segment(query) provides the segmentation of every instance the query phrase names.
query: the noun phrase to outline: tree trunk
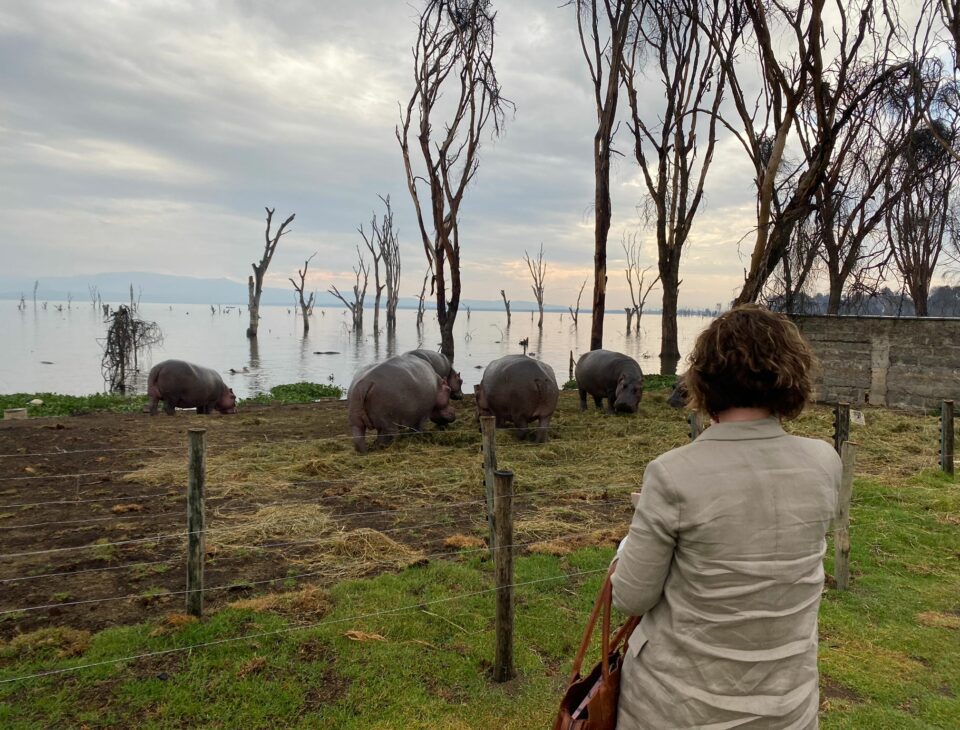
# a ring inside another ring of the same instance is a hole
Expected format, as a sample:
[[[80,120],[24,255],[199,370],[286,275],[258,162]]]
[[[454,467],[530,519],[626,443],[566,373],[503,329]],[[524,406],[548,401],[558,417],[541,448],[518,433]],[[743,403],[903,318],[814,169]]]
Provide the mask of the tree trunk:
[[[601,349],[603,345],[603,322],[605,307],[605,298],[607,278],[606,267],[606,251],[607,239],[611,221],[611,204],[609,188],[609,130],[603,124],[595,137],[595,174],[596,178],[595,195],[595,250],[594,261],[595,275],[592,307],[591,350]]]
[[[834,276],[831,272],[829,286],[829,295],[826,313],[829,315],[838,315],[841,305],[843,289],[843,280]]]
[[[542,302],[538,302],[539,312],[538,328],[542,331],[543,323],[543,307]]]
[[[381,287],[379,284],[379,277],[378,275],[375,283],[376,289],[374,319],[374,325],[373,329],[374,333],[377,333],[379,329],[379,315],[381,299]]]
[[[629,335],[631,331],[632,318],[634,314],[634,309],[631,307],[625,307],[626,321],[626,333]]]
[[[249,338],[255,338],[258,334],[259,308],[261,289],[260,281],[255,282],[254,276],[248,276],[248,301],[249,325],[245,335]]]
[[[677,271],[670,267],[664,267],[668,273],[667,277],[662,277],[661,281],[663,290],[662,301],[661,330],[661,350],[660,354],[661,366],[661,374],[668,375],[676,374],[680,356],[678,341],[677,308],[678,294]]]
[[[301,305],[302,312],[303,316],[303,331],[305,335],[309,332],[310,327],[309,320],[309,313],[307,305]]]

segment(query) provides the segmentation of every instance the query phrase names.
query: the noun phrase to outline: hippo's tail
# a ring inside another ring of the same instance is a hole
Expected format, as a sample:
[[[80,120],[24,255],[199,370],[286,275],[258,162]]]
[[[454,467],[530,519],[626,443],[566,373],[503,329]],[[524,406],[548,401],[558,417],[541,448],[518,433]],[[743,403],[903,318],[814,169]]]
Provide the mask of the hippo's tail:
[[[151,370],[148,377],[148,388],[147,393],[150,398],[161,398],[161,394],[158,383],[160,372],[159,366],[155,366]]]
[[[359,385],[359,391],[355,396],[351,393],[349,399],[348,414],[348,418],[350,422],[357,425],[362,424],[365,429],[373,429],[374,425],[371,421],[367,411],[366,402],[370,392],[374,386],[374,382],[370,380]]]

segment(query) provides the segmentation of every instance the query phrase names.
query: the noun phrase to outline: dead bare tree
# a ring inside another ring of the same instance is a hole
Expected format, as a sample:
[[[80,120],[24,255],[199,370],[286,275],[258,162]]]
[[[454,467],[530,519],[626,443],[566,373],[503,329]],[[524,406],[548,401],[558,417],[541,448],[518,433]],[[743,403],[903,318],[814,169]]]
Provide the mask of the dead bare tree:
[[[624,233],[621,242],[625,255],[626,266],[625,271],[632,307],[626,308],[627,314],[627,329],[629,333],[632,316],[636,316],[635,332],[639,333],[641,316],[647,300],[653,288],[662,279],[659,273],[648,281],[647,277],[654,267],[648,266],[641,269],[639,260],[640,248],[636,233],[628,234]],[[635,281],[637,286],[635,293],[634,288]],[[677,364],[673,363],[674,372]]]
[[[417,323],[416,325],[418,332],[422,329],[424,314],[427,282],[431,280],[432,269],[428,267],[425,274],[418,302]]]
[[[358,334],[363,328],[363,305],[368,286],[369,268],[358,245],[356,249],[359,263],[353,269],[355,280],[353,287],[353,299],[349,302],[341,293],[336,286],[332,285],[328,292],[339,299],[347,308],[351,312],[353,324],[353,331]]]
[[[887,186],[899,186],[903,190],[886,216],[886,227],[894,263],[913,301],[917,316],[927,316],[929,294],[934,272],[947,238],[956,230],[957,209],[950,199],[960,174],[960,166],[951,154],[945,150],[927,127],[914,130],[905,153],[887,182]],[[942,139],[955,139],[957,129],[951,129],[945,122],[939,122],[938,136]]]
[[[575,329],[577,328],[578,324],[579,311],[582,294],[587,282],[585,278],[579,290],[575,308],[568,307]]]
[[[631,33],[620,67],[629,105],[630,119],[628,125],[634,137],[634,153],[646,186],[645,216],[656,232],[659,278],[662,290],[661,343],[661,373],[674,375],[680,358],[677,327],[680,261],[703,198],[703,190],[715,147],[719,111],[726,87],[726,67],[731,65],[735,48],[732,44],[721,50],[709,40],[720,32],[720,26],[735,22],[729,5],[710,16],[700,12],[705,0],[636,0]],[[651,95],[637,93],[646,79],[662,92],[662,104],[656,105],[644,101]],[[650,63],[638,68],[642,58],[649,58]],[[709,29],[699,22],[702,16]],[[636,326],[639,331],[639,313]]]
[[[302,312],[303,322],[303,328],[305,336],[309,332],[310,324],[309,318],[312,312],[315,300],[315,292],[311,292],[306,300],[304,296],[305,290],[305,280],[309,264],[313,257],[317,255],[317,251],[305,260],[304,267],[297,272],[300,280],[299,285],[291,276],[289,279],[295,290],[298,296],[298,302]]]
[[[505,122],[505,111],[515,106],[503,97],[494,68],[494,14],[490,0],[426,0],[419,19],[417,40],[413,50],[415,87],[395,132],[402,151],[408,184],[425,252],[433,274],[442,352],[453,362],[454,356],[453,329],[460,303],[461,289],[459,218],[463,197],[479,166],[478,152],[483,134],[492,125],[493,136],[499,136]],[[417,181],[424,183],[430,190],[429,222],[425,219]],[[411,149],[411,123],[416,127],[413,134],[419,154]],[[415,172],[414,154],[422,161],[421,173]],[[438,140],[435,130],[444,130]],[[444,91],[449,95],[440,104]]]
[[[246,333],[248,338],[257,338],[259,322],[259,309],[264,277],[275,251],[281,236],[288,232],[286,227],[295,219],[295,214],[291,214],[281,225],[275,234],[271,237],[271,226],[274,209],[265,208],[266,212],[265,247],[259,263],[251,263],[254,274],[248,277],[248,299],[249,323]]]
[[[504,303],[507,316],[507,328],[509,328],[511,323],[510,301],[506,298],[504,289],[501,289],[500,292]]]
[[[826,0],[762,3],[751,0],[710,0],[700,26],[711,34],[711,40],[722,62],[738,122],[723,122],[744,147],[754,167],[757,192],[757,231],[743,285],[734,303],[755,302],[790,244],[793,228],[814,210],[816,193],[824,179],[840,132],[852,122],[855,110],[887,87],[890,81],[911,76],[910,62],[893,62],[891,47],[895,29],[880,0],[832,0],[827,15],[833,19],[829,28],[824,25]],[[796,147],[795,134],[803,103],[811,99],[811,143],[806,153],[790,167],[787,146]],[[865,66],[878,71],[854,93],[843,93],[856,69]],[[758,74],[762,87],[756,95],[749,95],[747,88]],[[729,14],[730,21],[715,29],[712,19]],[[744,66],[749,57],[759,65],[754,74]],[[729,52],[740,48],[745,52],[731,56]]]
[[[598,124],[594,139],[595,193],[594,287],[592,309],[591,350],[603,348],[603,323],[607,278],[607,241],[612,215],[610,192],[610,163],[619,95],[620,71],[625,47],[628,41],[634,0],[572,0],[566,4],[575,6],[581,47],[589,71],[594,93]]]
[[[372,233],[377,243],[384,266],[384,277],[387,297],[386,312],[386,320],[388,333],[394,331],[396,327],[396,311],[399,299],[399,284],[401,268],[399,245],[399,235],[395,228],[392,209],[389,195],[385,196],[378,196],[385,206],[386,210],[379,224],[375,215],[371,222]]]
[[[541,243],[538,255],[536,259],[531,259],[528,253],[524,251],[524,259],[533,280],[531,288],[537,302],[539,313],[539,319],[536,327],[542,330],[543,324],[543,309],[544,283],[546,271],[546,265],[543,258],[543,244]]]
[[[375,295],[373,328],[375,333],[379,332],[379,318],[381,297],[385,284],[380,284],[380,263],[383,254],[382,249],[376,239],[376,235],[375,230],[371,232],[371,236],[368,238],[362,225],[357,229],[364,241],[366,248],[371,254],[373,261],[372,268],[374,275],[374,291]],[[376,230],[377,220],[375,212],[372,218],[371,227]]]
[[[103,376],[110,392],[125,393],[131,376],[137,372],[138,351],[144,348],[149,349],[154,345],[162,343],[162,332],[156,323],[138,319],[128,306],[121,304],[113,315],[105,316],[108,327],[105,339],[101,341],[104,351],[101,364]]]

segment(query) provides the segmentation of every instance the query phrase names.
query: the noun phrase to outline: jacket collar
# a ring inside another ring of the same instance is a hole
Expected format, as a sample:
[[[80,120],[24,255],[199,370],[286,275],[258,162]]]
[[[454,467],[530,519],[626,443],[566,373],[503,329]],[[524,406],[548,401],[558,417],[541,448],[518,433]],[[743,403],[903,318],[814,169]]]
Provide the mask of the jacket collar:
[[[762,439],[774,438],[786,435],[777,416],[772,416],[766,418],[748,421],[716,423],[709,426],[696,440],[713,440],[724,441]]]

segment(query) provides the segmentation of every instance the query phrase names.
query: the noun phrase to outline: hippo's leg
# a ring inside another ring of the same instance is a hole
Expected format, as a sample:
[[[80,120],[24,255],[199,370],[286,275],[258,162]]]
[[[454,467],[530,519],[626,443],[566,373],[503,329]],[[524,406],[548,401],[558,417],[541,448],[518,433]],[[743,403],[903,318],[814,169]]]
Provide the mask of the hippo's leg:
[[[602,410],[603,408],[603,395],[594,395],[593,397],[597,409]]]
[[[196,412],[198,415],[202,415],[207,413],[206,407],[202,406],[197,406],[196,408]]]
[[[171,416],[175,415],[175,406],[172,400],[164,400],[164,411],[166,415]]]
[[[390,445],[396,437],[397,433],[396,427],[390,429],[378,430],[378,434],[376,442],[379,447],[384,448]]]
[[[516,434],[518,440],[525,440],[528,434],[527,427],[527,420],[524,418],[516,418],[514,422],[517,429]]]
[[[579,388],[580,411],[587,411],[587,392],[584,388]]]
[[[616,394],[611,394],[613,395],[608,394],[607,399],[607,413],[612,414],[616,413],[614,405],[616,398]]]
[[[351,433],[355,450],[359,453],[367,453],[367,446],[365,436],[365,428],[361,426],[351,426]]]
[[[549,424],[551,419],[552,418],[549,416],[539,418],[539,424],[536,430],[536,443],[544,443],[547,441]]]
[[[158,411],[159,398],[151,396],[149,404],[149,412],[151,416],[157,415]]]

